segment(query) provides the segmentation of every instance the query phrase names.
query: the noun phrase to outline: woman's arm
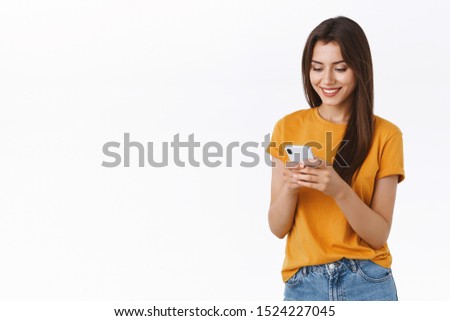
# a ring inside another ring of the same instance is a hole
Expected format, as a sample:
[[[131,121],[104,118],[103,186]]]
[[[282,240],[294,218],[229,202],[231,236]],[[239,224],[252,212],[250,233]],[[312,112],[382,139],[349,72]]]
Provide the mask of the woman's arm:
[[[337,194],[334,199],[345,215],[349,223],[355,232],[374,249],[380,249],[386,242],[390,232],[395,202],[398,179],[398,175],[392,175],[378,180],[375,184],[374,192],[371,207],[367,206],[350,187],[349,185],[340,193]]]
[[[367,206],[352,189],[335,171],[332,166],[326,166],[324,161],[321,167],[317,168],[311,168],[307,167],[303,169],[298,181],[298,185],[317,189],[334,198],[334,199],[346,217],[350,225],[356,233],[374,249],[379,249],[384,245],[388,238],[391,226],[395,202],[396,192],[398,181],[398,175],[393,175],[379,179],[375,184],[374,192],[371,207]]]
[[[289,232],[293,224],[298,195],[298,191],[300,187],[297,183],[297,178],[295,177],[304,166],[300,165],[292,168],[286,168],[282,161],[275,157],[272,157],[276,164],[272,169],[271,196],[270,206],[268,216],[270,229],[274,235],[281,239]]]

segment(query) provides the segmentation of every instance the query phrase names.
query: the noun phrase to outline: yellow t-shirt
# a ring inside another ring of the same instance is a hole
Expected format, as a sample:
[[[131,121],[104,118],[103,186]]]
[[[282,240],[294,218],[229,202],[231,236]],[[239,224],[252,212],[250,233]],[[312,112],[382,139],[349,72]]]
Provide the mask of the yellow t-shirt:
[[[374,250],[363,240],[358,236],[348,223],[343,213],[332,198],[321,192],[310,188],[300,188],[297,206],[293,225],[287,237],[285,256],[282,271],[282,278],[285,283],[298,269],[304,266],[328,263],[344,258],[357,259],[368,259],[388,269],[391,265],[392,259],[387,243],[380,249]],[[319,114],[317,108],[309,108],[292,113],[279,120],[275,126],[271,141],[276,143],[276,147],[267,148],[271,155],[280,159],[284,162],[288,161],[287,153],[280,153],[278,147],[283,143],[311,146],[314,155],[331,163],[345,132],[347,124],[336,124],[322,118]],[[353,184],[352,188],[367,205],[371,205],[375,182],[380,178],[392,175],[399,175],[399,183],[404,179],[402,132],[395,124],[375,115],[375,128],[372,146]]]

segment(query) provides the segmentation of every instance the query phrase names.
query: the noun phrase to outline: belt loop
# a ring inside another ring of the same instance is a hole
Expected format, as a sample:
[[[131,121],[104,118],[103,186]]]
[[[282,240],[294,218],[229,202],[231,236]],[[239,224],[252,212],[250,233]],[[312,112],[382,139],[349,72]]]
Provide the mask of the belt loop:
[[[349,261],[351,265],[352,272],[356,272],[357,270],[356,262],[352,259],[349,259]]]
[[[307,267],[305,266],[301,268],[302,270],[303,275],[306,276],[307,274],[307,270],[306,272]]]

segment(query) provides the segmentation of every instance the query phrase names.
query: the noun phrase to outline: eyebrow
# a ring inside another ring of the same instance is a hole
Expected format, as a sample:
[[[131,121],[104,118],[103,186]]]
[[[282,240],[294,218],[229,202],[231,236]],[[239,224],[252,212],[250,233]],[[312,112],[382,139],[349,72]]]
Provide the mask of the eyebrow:
[[[345,63],[345,61],[343,60],[339,60],[341,61],[334,62],[332,63],[333,65],[341,63]],[[313,63],[315,63],[323,65],[323,63],[318,61],[312,60]]]

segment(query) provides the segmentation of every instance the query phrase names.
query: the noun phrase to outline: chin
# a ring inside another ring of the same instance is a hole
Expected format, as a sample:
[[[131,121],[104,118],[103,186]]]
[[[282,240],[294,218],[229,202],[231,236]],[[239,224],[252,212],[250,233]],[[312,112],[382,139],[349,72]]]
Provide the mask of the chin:
[[[322,103],[328,106],[338,106],[342,104],[344,102],[341,100],[331,100],[328,98],[323,99],[322,97]]]

